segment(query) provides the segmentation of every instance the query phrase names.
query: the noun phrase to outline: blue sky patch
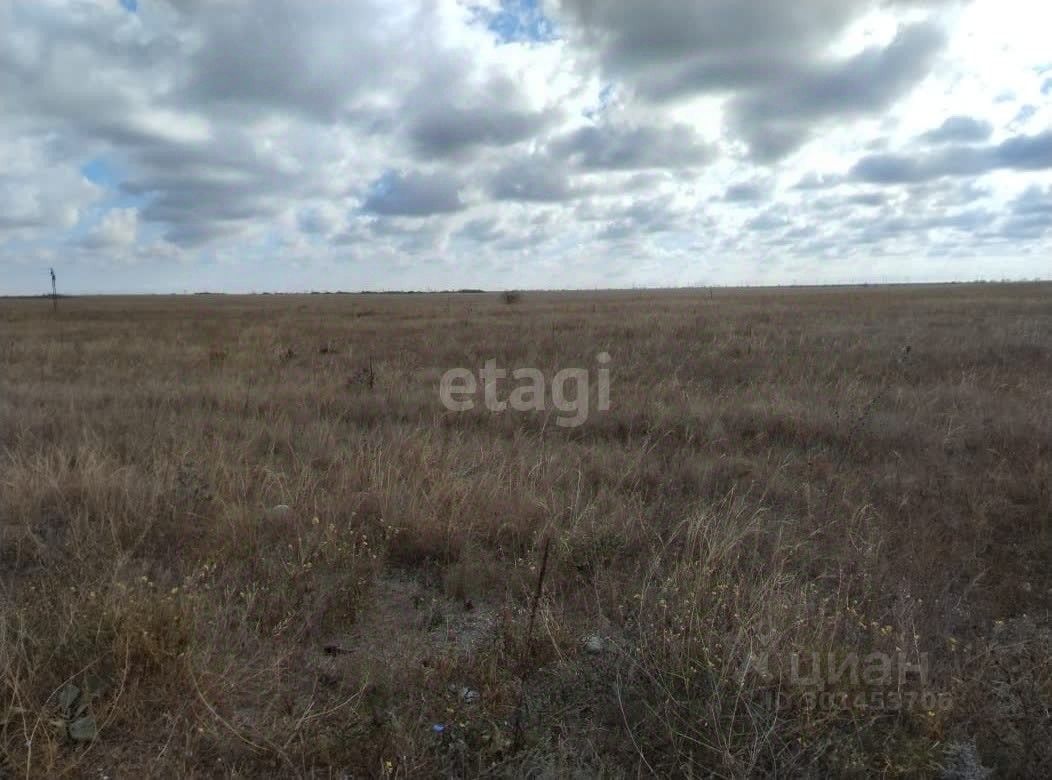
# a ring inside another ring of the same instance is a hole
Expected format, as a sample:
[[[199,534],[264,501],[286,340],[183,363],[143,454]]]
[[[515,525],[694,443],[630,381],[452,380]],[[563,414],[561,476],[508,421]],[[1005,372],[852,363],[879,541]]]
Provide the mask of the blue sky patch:
[[[111,161],[103,157],[95,157],[80,167],[80,172],[87,180],[107,191],[100,203],[100,208],[105,211],[111,208],[126,208],[131,207],[140,208],[149,201],[149,196],[140,194],[131,194],[124,190],[121,185],[125,177],[123,170]]]
[[[93,183],[101,187],[108,189],[114,189],[120,181],[115,170],[104,158],[99,157],[91,160],[83,165],[80,170],[83,176]]]
[[[540,42],[553,40],[556,36],[554,23],[543,13],[538,0],[501,0],[501,10],[495,13],[489,12],[482,12],[488,28],[497,35],[502,42]]]

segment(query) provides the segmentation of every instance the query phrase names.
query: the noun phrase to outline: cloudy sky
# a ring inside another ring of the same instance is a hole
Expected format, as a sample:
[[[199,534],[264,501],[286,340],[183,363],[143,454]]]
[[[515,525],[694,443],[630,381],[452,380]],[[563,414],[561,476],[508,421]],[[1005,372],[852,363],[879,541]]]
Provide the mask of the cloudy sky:
[[[608,287],[1052,277],[1052,8],[1027,0],[287,0],[0,0],[0,293],[42,293],[52,265],[67,292]]]

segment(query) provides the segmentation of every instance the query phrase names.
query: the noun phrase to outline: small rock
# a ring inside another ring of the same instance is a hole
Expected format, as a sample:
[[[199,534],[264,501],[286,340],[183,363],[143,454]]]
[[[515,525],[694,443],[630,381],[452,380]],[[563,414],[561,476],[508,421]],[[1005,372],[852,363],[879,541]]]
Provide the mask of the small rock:
[[[267,519],[281,519],[287,517],[292,511],[290,507],[282,503],[271,508],[267,512]]]
[[[585,652],[592,655],[599,655],[605,650],[603,638],[595,634],[585,638],[584,647]]]

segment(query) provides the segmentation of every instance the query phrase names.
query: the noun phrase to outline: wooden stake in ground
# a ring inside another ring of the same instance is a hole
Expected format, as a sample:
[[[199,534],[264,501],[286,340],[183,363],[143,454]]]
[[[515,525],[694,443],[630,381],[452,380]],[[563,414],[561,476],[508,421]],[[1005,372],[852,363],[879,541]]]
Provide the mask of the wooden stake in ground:
[[[547,536],[544,540],[540,567],[529,616],[524,645],[524,655],[520,660],[521,666],[519,699],[515,714],[513,732],[513,751],[518,752],[522,745],[523,719],[527,681],[532,669],[533,639],[533,629],[539,602],[543,593],[543,588],[547,570],[551,537]]]

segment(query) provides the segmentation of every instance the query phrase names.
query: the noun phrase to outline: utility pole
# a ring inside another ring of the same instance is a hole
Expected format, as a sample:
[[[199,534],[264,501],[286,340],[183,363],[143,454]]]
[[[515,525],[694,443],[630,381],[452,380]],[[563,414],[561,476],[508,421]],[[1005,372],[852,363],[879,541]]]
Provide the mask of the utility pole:
[[[50,268],[50,273],[52,289],[52,293],[53,311],[57,312],[57,306],[58,300],[57,291],[56,276],[55,272],[53,268]]]

